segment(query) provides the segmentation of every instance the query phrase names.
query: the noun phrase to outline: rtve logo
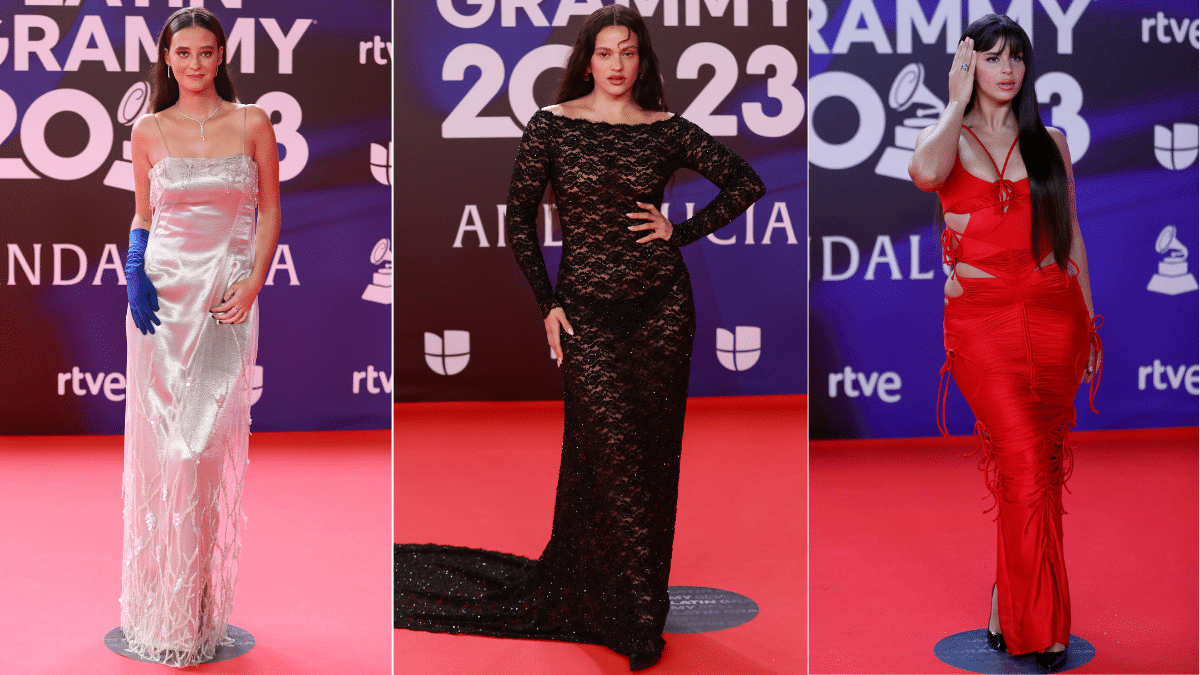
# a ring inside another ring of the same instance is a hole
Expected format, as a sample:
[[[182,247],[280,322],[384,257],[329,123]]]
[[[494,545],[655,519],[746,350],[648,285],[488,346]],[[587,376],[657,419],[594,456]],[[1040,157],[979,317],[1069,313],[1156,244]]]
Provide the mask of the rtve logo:
[[[1188,123],[1175,123],[1172,128],[1155,124],[1154,129],[1154,150],[1156,158],[1163,167],[1173,170],[1180,170],[1188,168],[1197,159],[1200,131],[1199,125]]]
[[[441,375],[454,375],[464,370],[468,363],[470,356],[470,337],[468,331],[456,330],[445,330],[441,336],[430,332],[424,332],[425,352],[426,362],[433,371]]]
[[[716,331],[716,353],[718,360],[725,368],[737,372],[748,370],[756,364],[761,352],[761,328],[754,326],[736,326],[734,332],[718,327]]]
[[[57,395],[64,396],[69,391],[76,396],[97,395],[103,394],[109,401],[120,402],[125,401],[127,380],[124,373],[117,371],[107,373],[101,372],[94,374],[82,371],[78,366],[73,366],[69,372],[57,373]],[[263,367],[255,364],[251,374],[251,406],[261,399],[263,392]]]

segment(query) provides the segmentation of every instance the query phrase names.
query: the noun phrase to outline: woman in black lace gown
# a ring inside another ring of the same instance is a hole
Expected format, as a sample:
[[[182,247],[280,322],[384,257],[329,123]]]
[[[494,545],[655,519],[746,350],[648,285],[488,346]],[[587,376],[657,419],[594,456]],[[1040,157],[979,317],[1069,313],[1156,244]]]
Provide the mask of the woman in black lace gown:
[[[667,591],[674,530],[682,438],[695,320],[690,281],[679,247],[699,239],[732,221],[766,191],[750,165],[691,122],[667,112],[657,63],[644,22],[634,9],[614,5],[597,10],[587,19],[567,63],[555,105],[538,112],[529,121],[517,156],[509,191],[506,222],[512,248],[541,308],[549,342],[563,370],[565,411],[564,439],[551,540],[537,561],[506,554],[443,546],[396,545],[396,627],[429,631],[562,640],[605,645],[629,657],[631,671],[651,666],[660,659],[669,600]],[[673,225],[659,210],[667,183],[679,167],[695,170],[722,188],[719,196],[684,222]],[[558,211],[563,237],[563,255],[556,286],[552,287],[538,242],[535,217],[549,182]]]

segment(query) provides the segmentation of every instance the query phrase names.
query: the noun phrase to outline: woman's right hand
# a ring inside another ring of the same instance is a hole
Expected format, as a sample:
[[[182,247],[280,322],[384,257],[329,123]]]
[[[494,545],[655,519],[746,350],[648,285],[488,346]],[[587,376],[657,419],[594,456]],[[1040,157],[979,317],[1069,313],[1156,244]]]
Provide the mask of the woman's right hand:
[[[964,105],[970,100],[974,88],[975,72],[975,62],[978,53],[974,49],[974,43],[972,38],[966,38],[959,45],[953,61],[951,70],[949,74],[949,83],[948,92],[950,101],[958,101]]]
[[[564,310],[560,307],[554,307],[544,319],[544,323],[548,342],[551,347],[557,361],[557,365],[561,367],[563,360],[563,354],[560,341],[560,334],[564,329],[568,335],[574,335],[573,329],[567,318]]]

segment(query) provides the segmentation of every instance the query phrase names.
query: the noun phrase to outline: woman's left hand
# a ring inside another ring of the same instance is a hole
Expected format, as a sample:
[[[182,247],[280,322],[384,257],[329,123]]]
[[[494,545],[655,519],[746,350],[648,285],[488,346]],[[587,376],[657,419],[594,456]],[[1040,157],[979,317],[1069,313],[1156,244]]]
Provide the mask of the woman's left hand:
[[[627,227],[632,231],[642,231],[651,230],[651,233],[637,240],[637,243],[645,243],[656,239],[669,240],[673,232],[673,224],[664,217],[658,209],[652,204],[637,202],[637,206],[645,210],[641,212],[627,213],[627,217],[649,221],[645,223]]]
[[[1095,374],[1097,363],[1097,353],[1094,342],[1090,346],[1088,362],[1083,375],[1081,384],[1082,383],[1090,384]]]
[[[218,322],[226,324],[240,324],[247,320],[255,299],[261,287],[255,284],[249,277],[231,284],[223,296],[223,303],[209,310]]]

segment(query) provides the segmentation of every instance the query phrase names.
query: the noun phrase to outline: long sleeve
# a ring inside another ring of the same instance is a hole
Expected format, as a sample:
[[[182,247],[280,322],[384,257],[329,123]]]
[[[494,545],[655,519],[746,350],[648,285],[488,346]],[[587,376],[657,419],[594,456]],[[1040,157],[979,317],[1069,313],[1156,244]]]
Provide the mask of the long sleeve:
[[[674,225],[670,243],[676,246],[683,246],[694,242],[728,224],[765,194],[766,188],[757,174],[744,159],[724,146],[695,124],[680,118],[680,132],[679,146],[682,157],[681,166],[698,172],[720,188],[719,194],[707,205],[684,222]]]
[[[509,244],[523,273],[530,284],[544,318],[557,304],[537,235],[536,216],[548,183],[551,163],[550,154],[551,132],[548,123],[549,112],[539,111],[530,120],[523,135],[515,161],[507,197],[506,216],[506,232]]]

